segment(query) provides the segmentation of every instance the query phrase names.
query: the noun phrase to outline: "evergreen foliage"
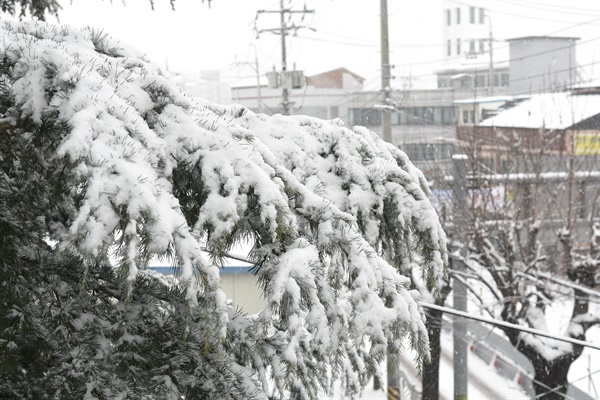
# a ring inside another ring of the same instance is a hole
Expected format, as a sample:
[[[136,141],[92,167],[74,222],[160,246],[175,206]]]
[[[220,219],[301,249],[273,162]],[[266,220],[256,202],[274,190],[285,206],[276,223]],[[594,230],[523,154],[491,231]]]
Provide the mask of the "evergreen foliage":
[[[388,349],[398,350],[407,336],[421,358],[428,358],[428,339],[418,295],[401,271],[418,263],[423,281],[434,288],[442,277],[446,261],[445,236],[429,202],[427,183],[405,154],[364,128],[348,129],[338,120],[258,115],[238,106],[225,107],[189,99],[174,86],[162,70],[148,62],[140,53],[93,29],[79,30],[36,23],[5,23],[0,69],[0,235],[0,272],[4,295],[0,303],[0,397],[47,398],[249,398],[286,397],[292,391],[307,399],[328,391],[337,380],[347,395],[357,394],[377,370]],[[232,310],[219,286],[218,262],[237,246],[247,245],[268,306],[256,315],[245,315]],[[177,277],[170,282],[145,270],[154,257],[169,258]]]
[[[0,9],[2,12],[9,13],[13,15],[19,14],[20,19],[29,15],[33,18],[44,21],[47,15],[52,15],[57,16],[61,8],[60,3],[56,0],[4,0],[0,2]]]

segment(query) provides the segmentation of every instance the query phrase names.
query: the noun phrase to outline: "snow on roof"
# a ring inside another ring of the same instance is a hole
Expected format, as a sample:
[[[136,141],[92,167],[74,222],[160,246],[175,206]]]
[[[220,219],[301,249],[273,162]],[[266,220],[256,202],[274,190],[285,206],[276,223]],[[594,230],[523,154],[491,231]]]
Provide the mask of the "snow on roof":
[[[484,57],[478,57],[470,59],[465,58],[460,60],[457,64],[435,71],[435,73],[441,75],[454,74],[462,72],[468,73],[479,72],[489,72],[489,56]],[[494,68],[498,70],[509,68],[508,51],[503,51],[507,54],[497,57],[496,52],[505,50],[500,48],[495,50],[494,55]],[[504,48],[508,50],[508,47]]]
[[[515,99],[515,96],[504,95],[502,96],[497,96],[479,97],[466,99],[456,100],[452,103],[457,104],[480,104],[484,103],[503,102],[511,101]]]
[[[600,95],[573,95],[569,92],[560,92],[558,93],[548,93],[532,95],[529,99],[522,102],[513,107],[501,112],[495,116],[483,121],[479,126],[534,128],[559,129],[565,129],[600,113]]]
[[[566,40],[571,41],[580,40],[580,38],[578,37],[573,37],[553,36],[525,36],[521,37],[519,37],[504,39],[508,42],[523,41],[542,40],[546,41],[555,40]]]

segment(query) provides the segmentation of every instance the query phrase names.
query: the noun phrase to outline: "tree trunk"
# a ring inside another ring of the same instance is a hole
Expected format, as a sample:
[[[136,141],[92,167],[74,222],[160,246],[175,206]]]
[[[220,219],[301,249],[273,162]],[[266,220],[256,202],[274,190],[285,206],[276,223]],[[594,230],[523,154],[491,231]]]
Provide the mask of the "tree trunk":
[[[439,365],[441,353],[440,337],[443,312],[436,310],[427,310],[427,327],[430,344],[430,362],[423,366],[422,389],[422,400],[439,400]]]
[[[535,357],[528,357],[533,363],[535,373],[534,390],[541,400],[564,400],[568,389],[568,382],[567,377],[570,366],[577,357],[575,353],[570,353],[551,361],[546,360],[537,352]]]

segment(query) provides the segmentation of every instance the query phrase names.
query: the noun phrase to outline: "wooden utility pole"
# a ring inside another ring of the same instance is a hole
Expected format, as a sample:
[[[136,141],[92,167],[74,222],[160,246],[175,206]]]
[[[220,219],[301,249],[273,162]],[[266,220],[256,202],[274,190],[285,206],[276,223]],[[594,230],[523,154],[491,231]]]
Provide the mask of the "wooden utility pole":
[[[387,0],[380,0],[380,14],[381,36],[381,92],[383,108],[382,109],[382,138],[387,142],[392,143],[391,126],[391,115],[389,110],[391,89],[390,87],[391,75],[391,68],[389,58],[389,45],[388,22]]]
[[[463,230],[458,229],[458,225],[469,226],[467,206],[468,202],[467,185],[467,156],[463,154],[454,154],[453,159],[453,181],[452,185],[454,230],[455,240],[464,248],[467,241],[467,236]],[[468,361],[467,322],[463,317],[453,316],[453,358],[454,380],[454,400],[468,400]],[[467,311],[467,288],[461,279],[466,268],[462,260],[455,257],[451,259],[452,270],[456,272],[453,277],[453,305],[454,309],[465,312]],[[464,256],[464,250],[460,254]]]
[[[257,33],[266,32],[278,33],[281,37],[281,62],[282,62],[280,74],[280,86],[282,89],[282,103],[281,103],[284,115],[289,115],[290,113],[292,102],[289,101],[289,89],[287,83],[288,79],[287,72],[286,36],[290,30],[298,31],[298,29],[305,28],[305,26],[298,26],[296,25],[288,26],[285,21],[286,14],[301,14],[314,13],[314,10],[309,10],[305,8],[302,10],[294,10],[284,7],[284,0],[280,0],[280,10],[258,10],[256,14],[271,13],[276,13],[280,14],[280,26],[277,28],[261,30],[257,30]]]
[[[281,48],[281,57],[282,61],[281,72],[282,80],[285,75],[287,70],[287,64],[286,41],[286,33],[285,15],[286,11],[284,8],[284,0],[280,0],[280,26]],[[290,115],[290,106],[288,88],[282,84],[282,97],[283,115]]]
[[[254,59],[257,84],[257,101],[258,105],[257,109],[260,114],[263,110],[262,105],[262,94],[260,78],[260,72],[258,59],[256,46],[252,45],[254,49],[255,61]]]
[[[495,74],[494,71],[493,40],[492,21],[490,16],[486,14],[485,17],[487,17],[489,21],[489,53],[490,57],[489,62],[489,75],[488,79],[489,83],[489,95],[492,96],[494,95]]]
[[[392,142],[391,133],[391,117],[389,107],[391,72],[390,74],[389,51],[388,19],[387,0],[380,0],[381,59],[381,75],[382,117],[382,139],[390,143]],[[399,362],[398,355],[394,355],[388,345],[387,358],[387,396],[388,400],[400,400],[401,393],[400,388]]]

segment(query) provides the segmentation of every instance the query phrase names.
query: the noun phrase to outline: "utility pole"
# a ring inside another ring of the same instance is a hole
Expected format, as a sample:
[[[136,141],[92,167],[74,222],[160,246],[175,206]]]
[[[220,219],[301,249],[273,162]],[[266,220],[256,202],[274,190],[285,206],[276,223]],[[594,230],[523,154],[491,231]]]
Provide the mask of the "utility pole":
[[[380,0],[381,49],[381,82],[382,102],[383,106],[382,111],[382,138],[387,142],[392,143],[391,126],[391,116],[389,108],[390,102],[390,94],[391,90],[390,86],[391,76],[391,66],[389,60],[389,45],[388,22],[387,0]]]
[[[382,116],[382,139],[390,144],[392,142],[391,131],[391,117],[389,108],[390,88],[391,71],[389,59],[389,45],[388,22],[387,0],[380,0],[380,19],[381,41],[381,74]],[[399,355],[394,355],[391,350],[391,346],[388,346],[387,355],[387,396],[388,400],[400,400],[401,393],[400,388],[399,363]]]
[[[281,60],[282,58],[281,74],[282,78],[285,76],[287,69],[286,36],[285,13],[284,4],[284,0],[280,0],[280,26],[281,48]],[[289,110],[290,106],[288,88],[284,85],[282,85],[282,97],[283,115],[290,115]]]
[[[259,65],[256,46],[253,43],[252,45],[254,49],[255,60],[255,68],[257,83],[257,101],[258,105],[257,110],[261,114],[263,110],[262,107],[262,96],[260,78],[260,74]]]
[[[454,154],[453,159],[453,181],[452,185],[453,201],[453,220],[454,230],[453,234],[463,250],[468,237],[457,225],[469,226],[467,206],[467,156],[463,154]],[[468,363],[467,322],[463,317],[453,316],[453,358],[454,380],[454,400],[468,400]],[[453,305],[454,309],[465,312],[467,311],[467,288],[461,279],[466,271],[464,263],[459,257],[453,257],[451,261],[451,267],[454,272],[453,281]]]
[[[286,37],[289,31],[296,30],[307,27],[294,25],[288,26],[285,21],[286,14],[303,14],[314,13],[314,10],[308,10],[305,6],[303,10],[294,10],[284,7],[284,0],[280,0],[280,10],[258,10],[257,15],[265,13],[276,13],[280,14],[280,24],[279,28],[257,30],[257,33],[267,32],[278,33],[281,37],[281,59],[282,63],[279,80],[279,85],[282,89],[282,106],[284,115],[289,115],[291,107],[293,103],[289,101],[289,90],[293,85],[287,69]]]
[[[489,95],[492,96],[494,95],[494,89],[495,79],[494,72],[493,41],[492,20],[490,16],[486,14],[485,17],[487,17],[489,21],[489,52],[490,56],[489,67],[489,75],[488,79],[489,83]]]

